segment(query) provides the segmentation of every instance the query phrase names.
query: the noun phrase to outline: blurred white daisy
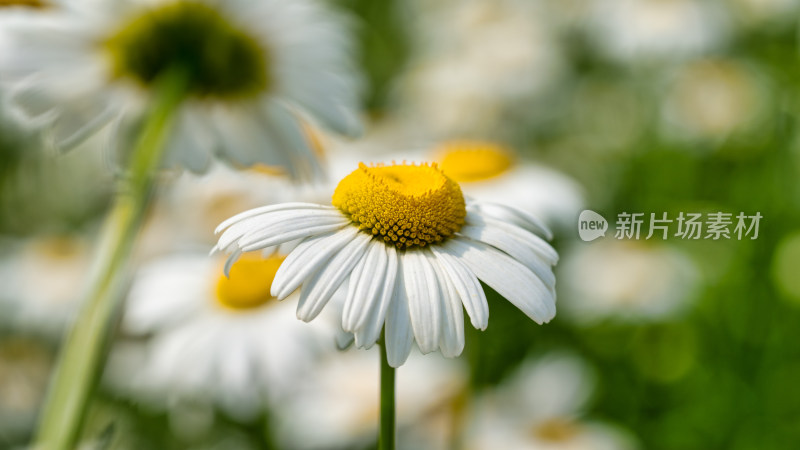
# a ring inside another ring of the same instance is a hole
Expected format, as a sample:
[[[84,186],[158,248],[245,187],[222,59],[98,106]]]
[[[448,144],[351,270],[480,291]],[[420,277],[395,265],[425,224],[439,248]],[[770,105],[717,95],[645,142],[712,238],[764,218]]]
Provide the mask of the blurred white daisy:
[[[236,170],[215,162],[207,173],[201,175],[185,172],[173,179],[163,182],[160,193],[146,219],[140,241],[137,247],[137,256],[143,260],[179,251],[208,247],[215,242],[214,230],[221,221],[237,213],[258,206],[289,201],[324,201],[329,195],[328,186],[294,183],[285,175],[265,166],[259,166],[246,170]]]
[[[589,9],[588,26],[591,41],[611,57],[622,61],[629,62],[676,59],[701,55],[721,46],[727,38],[729,25],[725,10],[714,3],[700,0],[593,0]]]
[[[0,443],[11,448],[22,445],[29,435],[35,424],[37,413],[47,387],[53,361],[52,352],[38,341],[24,337],[0,337]]]
[[[564,286],[562,305],[566,316],[580,323],[592,323],[608,318],[633,321],[654,320],[672,317],[685,309],[696,292],[699,281],[697,268],[690,258],[676,249],[661,245],[606,239],[587,245],[578,245],[570,253],[560,273],[567,282]]]
[[[707,59],[692,62],[681,68],[675,75],[670,86],[666,91],[662,112],[667,130],[680,137],[715,139],[723,139],[734,132],[757,127],[764,121],[759,121],[764,115],[768,92],[760,82],[754,69],[733,61]]]
[[[250,166],[259,163],[283,168],[294,177],[319,175],[319,167],[301,124],[301,116],[306,114],[334,130],[349,135],[358,134],[361,125],[356,112],[359,87],[351,59],[352,46],[343,24],[343,18],[313,0],[280,1],[143,0],[68,2],[65,8],[41,18],[22,17],[7,25],[11,50],[0,56],[0,74],[17,80],[11,95],[12,104],[32,123],[46,125],[57,147],[69,148],[109,124],[116,130],[112,143],[124,152],[126,139],[136,133],[147,96],[154,82],[167,71],[182,70],[188,74],[188,96],[176,119],[176,129],[169,142],[165,165],[203,173],[216,155],[236,166]]]
[[[144,267],[134,282],[126,306],[122,327],[123,333],[147,338],[143,347],[133,344],[119,346],[112,355],[106,375],[111,386],[147,402],[158,409],[188,401],[204,401],[216,405],[236,419],[249,420],[288,393],[296,378],[310,367],[317,352],[327,345],[333,351],[334,328],[308,327],[296,320],[292,305],[277,302],[268,292],[271,281],[284,257],[247,254],[229,268],[230,278],[222,274],[222,261],[202,254],[184,254],[158,260]]]
[[[58,235],[33,237],[26,239],[7,239],[2,243],[3,251],[0,260],[0,284],[3,288],[0,294],[0,318],[3,322],[22,329],[38,332],[54,337],[60,336],[65,326],[73,320],[79,309],[80,296],[84,287],[84,274],[90,269],[91,257],[90,246],[84,238],[74,235],[62,234]]]
[[[216,249],[231,252],[234,261],[241,253],[263,249],[294,240],[302,240],[288,256],[276,275],[271,292],[281,300],[302,286],[297,317],[308,322],[320,313],[335,291],[345,280],[349,281],[342,317],[342,329],[354,333],[356,346],[369,348],[377,341],[385,324],[385,340],[389,362],[394,368],[403,365],[415,340],[423,354],[440,349],[446,357],[458,356],[464,348],[463,305],[476,329],[485,329],[488,324],[488,303],[478,279],[490,286],[539,324],[547,322],[555,316],[555,278],[551,269],[558,259],[555,250],[535,233],[550,235],[545,226],[530,214],[508,206],[465,200],[458,184],[443,174],[436,164],[369,166],[362,164],[336,186],[331,206],[306,203],[285,203],[246,211],[223,222],[216,230],[221,233]]]
[[[468,450],[488,450],[492,449],[525,450],[535,449],[560,450],[624,450],[637,448],[636,442],[626,433],[615,427],[581,418],[594,389],[594,376],[583,361],[575,356],[563,353],[552,353],[535,360],[525,362],[509,379],[500,386],[482,394],[473,405],[470,419],[467,423],[464,441]]]
[[[410,62],[408,72],[400,82],[402,96],[400,100],[414,118],[416,126],[426,128],[436,137],[454,134],[495,132],[508,124],[509,115],[520,109],[524,110],[526,118],[531,116],[532,107],[561,80],[565,68],[545,2],[536,0],[456,0],[433,2],[421,1],[411,2],[411,11],[414,16],[409,22],[415,29],[416,57]]]
[[[377,349],[365,352],[351,351],[327,359],[310,373],[310,377],[302,381],[298,391],[281,406],[281,414],[277,416],[277,432],[284,448],[311,449],[360,448],[375,442],[378,433],[379,409],[377,398],[379,390],[379,369]],[[397,420],[400,448],[443,448],[453,439],[445,425],[447,417],[452,418],[453,408],[466,384],[466,369],[459,360],[417,356],[410,357],[397,376]],[[413,442],[420,445],[408,447]]]

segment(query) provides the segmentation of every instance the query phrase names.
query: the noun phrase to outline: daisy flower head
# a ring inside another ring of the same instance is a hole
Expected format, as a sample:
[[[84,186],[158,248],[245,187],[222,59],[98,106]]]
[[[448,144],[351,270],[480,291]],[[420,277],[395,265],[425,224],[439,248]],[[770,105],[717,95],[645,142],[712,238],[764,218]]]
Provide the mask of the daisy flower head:
[[[561,352],[553,352],[525,362],[502,384],[481,394],[470,412],[465,436],[466,448],[470,450],[507,449],[590,450],[634,450],[640,446],[631,434],[615,426],[584,417],[595,386],[594,374],[583,360],[573,354]]]
[[[336,131],[350,136],[361,132],[356,110],[360,84],[354,72],[351,45],[342,18],[314,0],[282,1],[128,0],[117,2],[71,2],[43,20],[18,20],[9,25],[10,50],[0,57],[0,74],[16,80],[11,96],[12,105],[31,123],[45,126],[57,148],[69,148],[110,124],[115,142],[137,133],[148,94],[166,73],[179,71],[186,76],[186,98],[177,114],[164,165],[204,173],[215,155],[235,166],[267,165],[281,167],[294,177],[312,177],[321,171],[301,120],[315,120]],[[118,153],[126,151],[125,144],[117,144]]]
[[[440,349],[445,356],[456,357],[464,348],[463,306],[476,329],[485,329],[488,324],[488,306],[479,278],[539,324],[547,322],[555,316],[555,279],[552,269],[558,258],[557,253],[540,235],[548,236],[549,232],[539,220],[520,210],[497,204],[477,202],[464,197],[458,184],[446,176],[436,164],[397,164],[368,166],[362,162],[359,167],[340,181],[332,197],[332,206],[306,203],[279,204],[246,211],[223,222],[216,231],[221,234],[215,249],[232,252],[231,261],[246,252],[268,248],[287,242],[301,240],[279,268],[272,285],[271,293],[281,300],[300,287],[297,317],[308,322],[319,314],[336,290],[347,280],[347,292],[342,313],[342,329],[354,334],[355,346],[369,348],[377,341],[383,328],[389,364],[397,368],[407,359],[414,340],[424,354]]]
[[[113,388],[141,399],[160,409],[189,401],[215,405],[233,417],[242,420],[249,420],[289,391],[298,376],[307,370],[335,333],[333,327],[308,327],[294,319],[293,305],[277,302],[269,293],[270,281],[283,260],[279,255],[246,255],[228,268],[229,276],[221,274],[222,261],[203,254],[178,254],[159,259],[144,267],[133,283],[121,329],[128,336],[146,337],[143,347],[139,340],[121,342],[113,354],[107,376]]]
[[[82,275],[91,268],[91,247],[83,236],[71,234],[58,234],[24,239],[4,239],[0,245],[2,256],[0,260],[0,283],[3,287],[0,297],[0,323],[54,337],[59,336],[63,333],[64,327],[73,321],[79,309],[81,292],[84,288]]]

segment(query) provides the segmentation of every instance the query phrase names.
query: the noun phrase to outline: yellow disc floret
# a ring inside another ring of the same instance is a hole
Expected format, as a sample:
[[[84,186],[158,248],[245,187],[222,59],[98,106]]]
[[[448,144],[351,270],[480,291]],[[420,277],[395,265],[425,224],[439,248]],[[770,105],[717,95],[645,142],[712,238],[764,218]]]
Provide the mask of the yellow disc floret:
[[[435,163],[418,165],[395,164],[369,167],[361,163],[359,168],[340,181],[334,193],[332,203],[349,217],[360,228],[400,249],[440,242],[458,231],[463,224],[466,215],[465,202],[459,185],[443,173]]]
[[[273,298],[269,292],[276,273],[285,257],[274,256],[264,259],[260,255],[244,254],[230,269],[229,276],[221,275],[216,285],[216,296],[219,303],[226,307],[239,310],[259,307]]]
[[[512,152],[500,145],[489,142],[477,141],[449,141],[440,145],[436,151],[438,161],[443,172],[458,182],[472,182],[485,180],[504,174],[513,164]]]

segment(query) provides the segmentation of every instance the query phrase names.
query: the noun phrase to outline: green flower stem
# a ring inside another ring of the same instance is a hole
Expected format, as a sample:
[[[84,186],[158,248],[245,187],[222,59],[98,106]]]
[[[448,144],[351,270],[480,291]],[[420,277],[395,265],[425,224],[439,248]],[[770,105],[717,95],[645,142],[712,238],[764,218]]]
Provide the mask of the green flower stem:
[[[166,74],[158,82],[153,105],[130,157],[128,175],[122,179],[114,204],[104,225],[89,289],[81,312],[63,345],[40,418],[34,448],[49,450],[74,449],[88,408],[91,395],[105,358],[108,336],[117,317],[122,291],[125,285],[128,258],[153,189],[156,172],[160,165],[175,113],[185,96],[188,76],[182,71],[175,70]]]
[[[394,450],[395,446],[395,369],[389,365],[387,357],[386,345],[381,342],[380,395],[380,415],[379,450]]]

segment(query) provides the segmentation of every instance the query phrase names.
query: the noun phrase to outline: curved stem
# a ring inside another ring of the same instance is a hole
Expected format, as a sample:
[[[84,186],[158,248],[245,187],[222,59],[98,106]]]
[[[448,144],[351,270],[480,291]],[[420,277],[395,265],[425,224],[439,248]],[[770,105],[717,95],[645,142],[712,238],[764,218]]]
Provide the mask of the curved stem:
[[[389,365],[386,350],[386,345],[381,341],[380,392],[380,415],[379,450],[394,450],[395,446],[395,369]]]
[[[186,76],[183,71],[171,71],[159,80],[153,106],[131,155],[128,176],[122,179],[113,205],[104,225],[89,289],[80,314],[71,329],[63,345],[40,418],[34,447],[50,450],[70,449],[75,448],[88,407],[91,394],[105,357],[107,338],[119,308],[122,289],[125,283],[127,261],[153,188],[155,173],[160,165],[174,114],[185,96]]]

